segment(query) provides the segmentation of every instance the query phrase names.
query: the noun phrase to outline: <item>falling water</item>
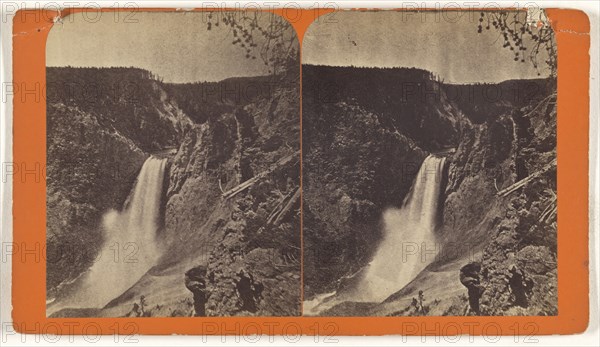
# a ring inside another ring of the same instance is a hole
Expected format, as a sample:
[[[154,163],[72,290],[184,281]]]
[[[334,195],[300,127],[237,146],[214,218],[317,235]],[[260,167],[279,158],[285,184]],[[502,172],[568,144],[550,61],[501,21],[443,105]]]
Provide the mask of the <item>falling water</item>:
[[[68,299],[64,306],[73,307],[102,307],[136,283],[156,262],[161,253],[157,240],[157,233],[160,222],[160,206],[165,169],[167,160],[150,157],[144,163],[133,188],[121,211],[110,210],[104,214],[102,224],[105,238],[105,242],[96,261],[89,270],[82,278],[73,296]]]
[[[318,295],[311,300],[303,301],[303,315],[318,315],[335,306],[345,301],[362,302],[380,302],[401,289],[411,281],[428,265],[434,260],[437,254],[436,238],[434,234],[438,217],[439,200],[442,186],[445,158],[430,155],[423,162],[411,189],[404,201],[402,207],[389,209],[383,213],[384,236],[370,264],[359,272],[345,280],[346,284],[342,286],[335,292]]]
[[[383,214],[384,230],[384,236],[371,262],[363,271],[353,293],[356,301],[381,301],[402,288],[411,281],[429,264],[434,260],[437,253],[436,237],[434,233],[438,216],[438,209],[444,164],[445,158],[430,155],[423,162],[409,193],[400,209],[389,209]]]

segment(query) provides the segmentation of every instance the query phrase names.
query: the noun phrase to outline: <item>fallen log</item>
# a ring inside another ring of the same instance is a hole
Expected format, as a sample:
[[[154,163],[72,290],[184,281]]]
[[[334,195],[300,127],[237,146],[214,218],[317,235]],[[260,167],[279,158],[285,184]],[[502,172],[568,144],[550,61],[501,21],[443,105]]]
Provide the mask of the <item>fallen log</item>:
[[[266,176],[280,167],[285,165],[294,159],[301,152],[297,151],[292,154],[282,158],[273,164],[266,170],[257,175],[249,180],[245,181],[225,192],[221,195],[224,199],[228,199],[247,189]]]
[[[557,210],[556,197],[555,199],[549,203],[549,204],[543,212],[539,220],[541,222],[548,223],[552,217],[556,214]]]
[[[219,183],[218,181],[219,185],[219,188],[223,195],[224,192],[225,194],[225,192],[222,186],[221,178],[219,177],[218,179]]]
[[[286,216],[291,209],[292,209],[296,202],[300,197],[300,190],[298,187],[295,192],[291,198],[288,201],[284,208],[278,213],[277,217],[273,223],[273,225],[278,225]]]
[[[246,181],[231,189],[227,191],[222,194],[223,198],[228,199],[234,196],[248,188],[257,182],[260,178],[264,177],[264,173],[262,173]]]
[[[275,220],[280,213],[284,208],[286,204],[287,200],[288,200],[294,195],[295,191],[290,191],[286,196],[285,195],[281,201],[273,210],[269,215],[267,219],[267,225],[271,225]]]
[[[506,196],[522,187],[534,179],[538,177],[542,174],[546,172],[555,166],[556,166],[556,159],[554,159],[540,170],[517,182],[502,190],[497,193],[497,195],[502,196]]]

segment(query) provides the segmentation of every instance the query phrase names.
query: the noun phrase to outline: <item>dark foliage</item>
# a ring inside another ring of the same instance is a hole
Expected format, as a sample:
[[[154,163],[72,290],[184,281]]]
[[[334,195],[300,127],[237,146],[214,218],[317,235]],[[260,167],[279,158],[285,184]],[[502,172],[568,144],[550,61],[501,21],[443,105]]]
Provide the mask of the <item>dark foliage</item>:
[[[254,77],[245,77],[231,78],[217,82],[208,82],[186,83],[180,84],[172,83],[164,84],[164,87],[168,94],[170,100],[174,102],[178,107],[196,123],[203,123],[207,121],[209,117],[232,112],[236,109],[243,107],[262,98],[263,99],[271,96],[276,89],[289,82],[280,77],[272,76],[258,76]]]
[[[101,127],[115,129],[128,138],[145,151],[156,151],[170,145],[174,145],[176,141],[176,135],[172,124],[161,113],[161,91],[162,83],[148,71],[136,68],[126,68],[120,67],[106,68],[47,67],[46,71],[47,75],[47,104],[62,104],[73,107],[97,117]]]

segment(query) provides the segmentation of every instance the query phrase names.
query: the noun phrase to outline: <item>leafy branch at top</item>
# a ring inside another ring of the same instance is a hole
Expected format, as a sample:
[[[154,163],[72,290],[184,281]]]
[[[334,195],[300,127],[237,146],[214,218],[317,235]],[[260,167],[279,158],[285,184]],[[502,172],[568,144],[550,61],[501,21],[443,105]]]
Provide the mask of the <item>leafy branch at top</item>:
[[[284,72],[290,67],[298,64],[298,42],[294,30],[283,18],[272,13],[253,11],[238,11],[234,12],[208,12],[207,30],[222,26],[228,28],[233,38],[232,44],[243,49],[245,58],[253,60],[260,58],[268,68],[269,73],[276,74]]]
[[[557,57],[556,44],[553,31],[548,19],[544,12],[540,11],[539,17],[537,21],[528,20],[524,12],[508,11],[502,11],[498,12],[481,12],[479,18],[478,33],[482,33],[484,29],[489,30],[493,29],[499,31],[503,41],[503,48],[507,48],[514,52],[514,61],[525,63],[527,60],[531,62],[540,76],[540,64],[546,64],[552,76],[556,76],[557,68]],[[545,61],[540,62],[541,58]]]

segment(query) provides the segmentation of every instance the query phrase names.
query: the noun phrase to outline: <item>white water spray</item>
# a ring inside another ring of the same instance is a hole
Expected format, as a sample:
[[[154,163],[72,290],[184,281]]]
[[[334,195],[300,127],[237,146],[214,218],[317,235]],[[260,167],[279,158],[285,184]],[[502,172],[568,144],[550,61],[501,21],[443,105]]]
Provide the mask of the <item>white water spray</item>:
[[[160,205],[166,164],[167,160],[150,157],[144,163],[133,188],[121,211],[109,210],[103,217],[103,228],[105,236],[105,242],[99,255],[92,267],[82,276],[80,284],[71,297],[63,305],[67,307],[102,307],[131,287],[155,264],[161,254],[161,250],[158,245],[157,232],[159,227]]]
[[[437,247],[436,238],[434,233],[438,216],[438,210],[445,158],[430,155],[423,162],[411,190],[400,209],[390,209],[384,212],[384,236],[371,263],[364,269],[354,291],[355,301],[383,301],[389,296],[402,288],[411,281],[428,265],[434,260],[437,253]]]

